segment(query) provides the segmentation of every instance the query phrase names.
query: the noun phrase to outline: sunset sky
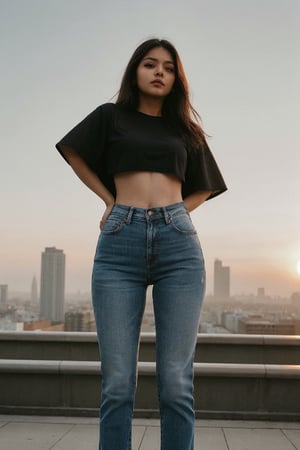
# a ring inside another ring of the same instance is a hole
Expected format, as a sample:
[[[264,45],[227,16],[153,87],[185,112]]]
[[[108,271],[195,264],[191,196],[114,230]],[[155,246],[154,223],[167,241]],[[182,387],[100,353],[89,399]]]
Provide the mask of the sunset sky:
[[[228,192],[208,202],[192,214],[206,258],[207,274],[207,293],[212,292],[213,261],[218,258],[231,267],[231,294],[256,293],[257,287],[264,287],[267,294],[287,296],[300,289],[300,276],[297,272],[297,263],[300,259],[300,91],[299,87],[300,73],[300,2],[296,0],[168,0],[162,1],[122,0],[0,0],[1,102],[1,151],[0,178],[1,182],[0,255],[0,284],[8,284],[10,291],[29,291],[32,277],[36,275],[39,285],[41,253],[48,245],[63,249],[66,255],[66,288],[68,292],[89,291],[93,256],[98,235],[98,223],[104,208],[102,202],[79,181],[55,149],[55,143],[72,127],[101,103],[111,101],[118,90],[123,72],[134,49],[144,40],[153,37],[169,39],[178,49],[190,84],[192,103],[201,115],[204,128],[210,136],[209,143],[229,188]]]

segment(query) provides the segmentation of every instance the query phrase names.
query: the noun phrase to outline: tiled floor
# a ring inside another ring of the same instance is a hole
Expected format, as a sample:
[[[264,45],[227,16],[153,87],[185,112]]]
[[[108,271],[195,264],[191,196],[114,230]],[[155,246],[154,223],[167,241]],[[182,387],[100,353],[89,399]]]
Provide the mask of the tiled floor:
[[[97,450],[98,440],[98,420],[94,418],[24,416],[23,416],[0,415],[0,450]],[[300,450],[300,423],[294,422],[285,423],[256,421],[236,421],[198,420],[196,424],[195,437],[195,450]],[[150,419],[134,419],[133,426],[133,450],[160,450],[160,434],[159,421]]]

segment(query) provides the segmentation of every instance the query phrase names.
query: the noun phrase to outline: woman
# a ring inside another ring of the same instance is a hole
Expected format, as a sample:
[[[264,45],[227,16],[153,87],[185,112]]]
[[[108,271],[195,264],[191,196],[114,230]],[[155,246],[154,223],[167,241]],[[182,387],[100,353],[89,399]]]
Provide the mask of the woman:
[[[141,323],[145,305],[146,287],[152,284],[156,331],[158,389],[161,418],[161,449],[166,450],[194,450],[193,358],[205,285],[205,269],[200,243],[188,213],[204,202],[226,190],[226,186],[216,163],[207,145],[204,132],[197,122],[197,114],[190,104],[187,83],[182,64],[174,46],[166,40],[151,39],[141,44],[134,53],[127,66],[116,102],[101,105],[66,135],[56,146],[78,176],[107,205],[100,223],[101,231],[96,250],[92,279],[92,294],[101,358],[102,380],[102,395],[100,413],[100,450],[131,450],[131,424],[136,384],[136,367]]]

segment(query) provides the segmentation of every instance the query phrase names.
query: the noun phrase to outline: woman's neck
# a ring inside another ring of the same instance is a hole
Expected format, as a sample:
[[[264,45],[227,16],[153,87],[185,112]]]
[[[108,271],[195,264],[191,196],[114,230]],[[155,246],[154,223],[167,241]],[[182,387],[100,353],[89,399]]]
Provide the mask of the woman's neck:
[[[139,102],[138,111],[148,115],[155,116],[162,116],[163,99],[159,98],[146,98],[142,97]]]

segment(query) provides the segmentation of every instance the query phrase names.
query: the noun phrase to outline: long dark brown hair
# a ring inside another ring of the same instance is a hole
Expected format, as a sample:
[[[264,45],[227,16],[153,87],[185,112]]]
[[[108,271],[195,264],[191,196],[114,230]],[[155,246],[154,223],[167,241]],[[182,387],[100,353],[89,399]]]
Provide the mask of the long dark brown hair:
[[[163,106],[162,114],[169,124],[179,130],[189,149],[195,149],[205,141],[205,133],[199,122],[201,121],[200,117],[196,110],[192,106],[190,101],[188,84],[181,60],[175,47],[168,41],[154,38],[147,40],[138,46],[130,59],[122,79],[120,88],[116,102],[120,107],[135,110],[138,108],[139,98],[139,93],[136,81],[136,76],[137,68],[141,61],[151,49],[158,47],[162,47],[170,53],[173,59],[175,67],[175,80],[171,93],[165,98]]]

